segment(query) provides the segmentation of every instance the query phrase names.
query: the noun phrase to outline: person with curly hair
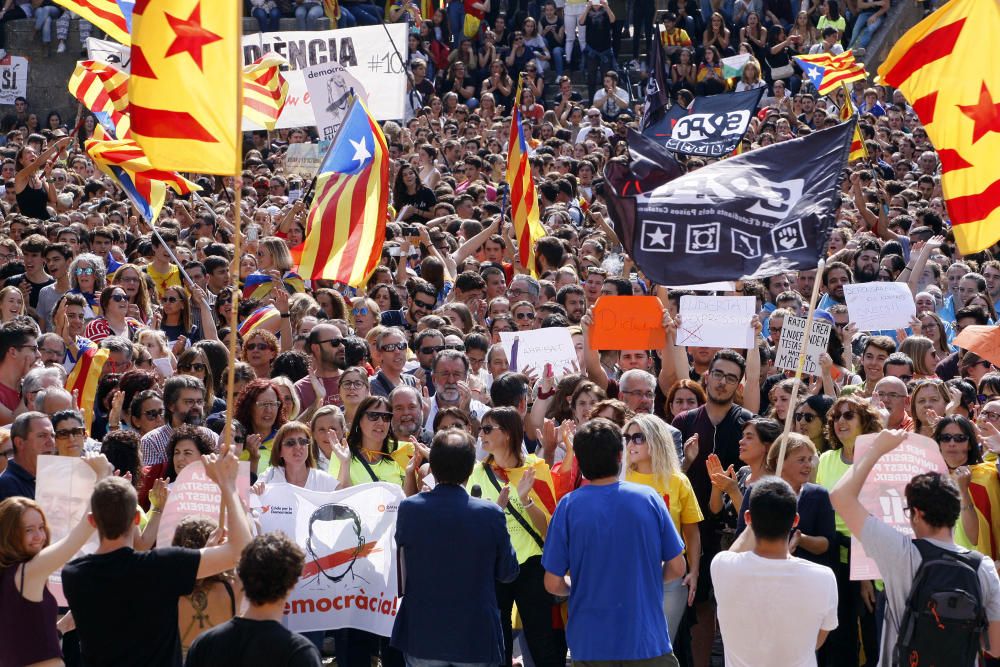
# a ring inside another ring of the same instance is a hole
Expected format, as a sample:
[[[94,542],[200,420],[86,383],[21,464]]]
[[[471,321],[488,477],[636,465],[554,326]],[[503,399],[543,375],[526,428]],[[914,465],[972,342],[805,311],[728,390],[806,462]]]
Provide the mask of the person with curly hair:
[[[287,412],[281,400],[277,383],[268,378],[258,378],[249,382],[240,393],[237,399],[234,414],[235,418],[247,428],[246,446],[240,460],[247,460],[251,462],[251,472],[260,475],[267,469],[270,464],[274,440],[278,430],[287,420]]]

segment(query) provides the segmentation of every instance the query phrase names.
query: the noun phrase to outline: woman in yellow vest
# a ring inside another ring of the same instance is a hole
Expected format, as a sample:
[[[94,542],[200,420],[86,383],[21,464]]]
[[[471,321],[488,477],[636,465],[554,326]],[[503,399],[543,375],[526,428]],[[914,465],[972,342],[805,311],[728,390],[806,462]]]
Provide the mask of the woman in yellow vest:
[[[400,443],[392,431],[392,408],[387,398],[379,396],[369,396],[359,404],[354,414],[346,440],[351,453],[350,464],[345,467],[338,461],[331,461],[330,471],[337,475],[340,489],[359,484],[378,482],[386,482],[401,486],[408,495],[416,494],[417,488],[413,470],[417,466],[408,466],[415,449],[413,443]]]
[[[548,524],[555,507],[555,494],[549,466],[542,459],[524,452],[524,428],[522,418],[514,408],[498,407],[485,413],[481,421],[480,435],[483,448],[488,454],[486,460],[476,465],[468,482],[468,488],[481,493],[483,499],[492,500],[505,509],[507,528],[520,565],[520,573],[514,582],[496,585],[505,645],[505,664],[510,666],[512,653],[512,609],[516,601],[530,653],[537,667],[565,667],[566,646],[565,633],[553,626],[552,598],[545,590],[541,555]]]

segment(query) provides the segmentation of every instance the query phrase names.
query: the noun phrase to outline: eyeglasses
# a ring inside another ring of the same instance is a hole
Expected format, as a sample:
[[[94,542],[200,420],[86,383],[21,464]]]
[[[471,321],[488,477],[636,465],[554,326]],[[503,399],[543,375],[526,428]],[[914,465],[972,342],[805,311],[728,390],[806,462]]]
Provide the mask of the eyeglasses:
[[[55,431],[55,437],[58,439],[67,439],[75,437],[78,438],[85,437],[87,434],[86,429],[82,427],[74,427],[76,428],[62,429]]]
[[[728,385],[735,385],[739,383],[740,377],[736,375],[723,373],[722,371],[714,370],[709,372],[709,377],[716,381],[723,381]]]
[[[36,344],[26,344],[17,346],[18,349],[29,349],[36,353],[40,352],[39,351],[39,346]]]
[[[771,326],[769,330],[770,330],[771,334],[776,334],[780,337],[781,332],[783,328],[784,327],[775,327]]]
[[[308,448],[311,443],[308,438],[287,438],[282,441],[281,446],[291,448],[295,447],[299,447]]]
[[[988,368],[992,366],[992,362],[985,360],[980,360],[980,361],[968,364],[962,367],[962,370],[970,370],[978,366],[983,366],[984,368]]]
[[[271,349],[270,345],[266,343],[248,343],[245,347],[246,351],[251,351],[255,350],[259,351],[263,351]]]
[[[369,308],[358,308],[352,310],[352,315],[356,317],[359,316],[364,316],[369,314]]]
[[[517,313],[516,312],[515,316],[517,320],[535,320],[535,313],[531,312],[522,312],[524,311]]]
[[[840,420],[852,421],[857,417],[857,413],[850,410],[839,413],[834,414],[832,418],[834,422]]]
[[[450,345],[444,345],[444,349],[464,352],[466,348],[464,344],[454,344]]]
[[[207,366],[203,363],[197,362],[189,365],[178,366],[178,370],[183,371],[188,371],[203,372],[207,371]]]
[[[942,434],[938,437],[939,443],[943,444],[952,442],[957,443],[963,443],[968,442],[969,438],[967,434],[962,433],[960,434]]]
[[[124,294],[120,293],[115,293],[109,298],[115,302],[121,303],[128,301],[128,296]]]
[[[340,388],[353,389],[361,389],[367,386],[363,381],[358,380],[356,381],[344,381],[340,383]]]
[[[419,349],[420,353],[426,355],[435,354],[447,348],[445,347],[447,346],[441,345],[439,346],[423,346]]]
[[[390,423],[393,415],[393,413],[389,412],[385,412],[369,411],[365,415],[369,422],[376,422],[380,420],[386,423]]]
[[[163,304],[164,303],[177,303],[181,301],[182,300],[178,297],[174,296],[167,296],[162,299]]]
[[[1000,421],[1000,413],[992,411],[982,411],[979,415],[987,421],[994,422]]]
[[[812,423],[816,418],[817,420],[817,415],[812,414],[808,413],[795,413],[794,418],[797,423],[803,422],[808,423]]]
[[[398,342],[396,343],[390,343],[379,346],[379,349],[383,352],[401,351],[406,349],[407,345],[405,342]]]
[[[255,402],[255,406],[261,409],[275,409],[279,407],[280,403],[276,401],[259,401]]]
[[[86,276],[94,275],[95,269],[91,267],[82,268],[84,267],[79,267],[74,270],[74,275],[79,276],[88,275]]]
[[[518,297],[525,294],[528,294],[528,291],[512,287],[507,290],[507,294],[511,296]]]
[[[336,338],[334,339],[330,339],[322,341],[315,341],[317,345],[329,344],[333,347],[338,347],[343,346],[344,342],[343,338]]]
[[[630,434],[623,434],[623,443],[626,445],[633,443],[641,445],[646,443],[646,437],[641,431]]]
[[[907,395],[901,394],[894,392],[875,392],[875,395],[879,398],[883,400],[893,400],[897,399],[906,398]]]
[[[655,398],[655,393],[651,391],[635,390],[625,391],[623,390],[619,393],[636,396],[644,399],[651,400]]]
[[[3,253],[5,254],[0,254],[0,261],[5,262],[9,262],[16,258],[16,254],[9,254]]]
[[[142,414],[148,419],[156,419],[160,418],[164,416],[164,408],[158,409],[152,409],[143,411]]]

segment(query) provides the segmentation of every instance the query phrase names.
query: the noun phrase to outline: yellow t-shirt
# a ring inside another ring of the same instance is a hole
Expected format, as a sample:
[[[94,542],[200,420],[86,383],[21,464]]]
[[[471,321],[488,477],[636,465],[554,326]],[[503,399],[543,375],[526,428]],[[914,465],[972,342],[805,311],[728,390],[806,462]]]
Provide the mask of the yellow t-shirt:
[[[830,491],[850,468],[851,464],[845,463],[841,457],[842,449],[827,451],[820,455],[816,476],[816,482]],[[844,536],[850,537],[850,532],[839,513],[835,513],[835,529]],[[848,550],[845,546],[840,548],[840,559],[843,564],[848,562]]]
[[[176,265],[171,264],[167,272],[163,273],[156,271],[152,264],[148,264],[144,269],[152,279],[159,299],[164,298],[165,290],[169,287],[178,286],[182,286],[180,271]]]
[[[629,470],[626,475],[626,481],[649,486],[662,496],[678,533],[682,535],[682,524],[693,524],[703,521],[704,517],[693,491],[693,487],[685,474],[678,472],[672,475],[665,486],[657,482],[655,475]]]
[[[376,462],[369,462],[370,468],[379,481],[386,482],[403,486],[406,475],[406,467],[414,451],[414,445],[410,443],[399,443],[395,450],[389,454],[381,456]],[[352,485],[364,484],[373,482],[372,478],[362,462],[357,456],[353,456],[350,465],[350,477]],[[330,461],[328,469],[330,474],[339,477],[341,466],[340,461],[333,457]]]

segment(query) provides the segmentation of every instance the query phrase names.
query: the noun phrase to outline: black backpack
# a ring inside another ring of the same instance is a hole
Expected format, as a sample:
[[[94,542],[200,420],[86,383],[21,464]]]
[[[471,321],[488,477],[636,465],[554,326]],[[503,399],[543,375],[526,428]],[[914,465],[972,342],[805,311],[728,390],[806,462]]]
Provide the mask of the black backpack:
[[[893,655],[892,667],[969,667],[975,664],[981,650],[981,641],[985,634],[987,622],[978,571],[983,555],[973,551],[960,553],[941,548],[923,539],[914,539],[913,543],[921,553],[922,561],[916,573],[899,628],[897,642]]]

